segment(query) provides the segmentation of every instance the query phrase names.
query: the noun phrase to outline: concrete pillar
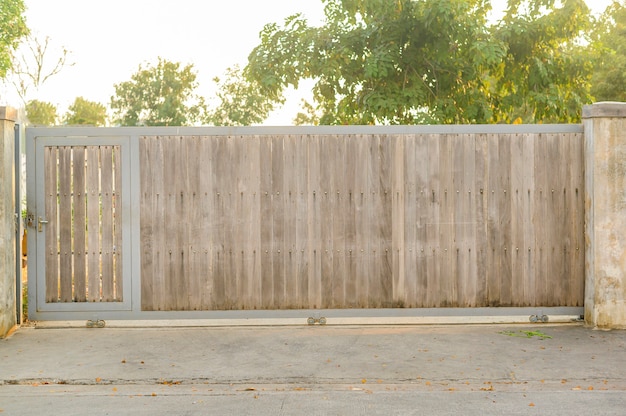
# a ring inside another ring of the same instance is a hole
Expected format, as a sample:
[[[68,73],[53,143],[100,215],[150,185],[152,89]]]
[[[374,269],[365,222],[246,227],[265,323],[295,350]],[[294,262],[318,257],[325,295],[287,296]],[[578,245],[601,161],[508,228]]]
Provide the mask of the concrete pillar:
[[[609,329],[626,328],[626,103],[602,102],[583,107],[583,120],[585,139],[585,229],[586,233],[585,272],[585,323],[596,328]]]
[[[16,310],[16,290],[15,243],[16,239],[15,226],[15,187],[14,148],[15,144],[14,127],[17,113],[14,109],[7,107],[0,107],[0,338],[4,337],[17,325]]]

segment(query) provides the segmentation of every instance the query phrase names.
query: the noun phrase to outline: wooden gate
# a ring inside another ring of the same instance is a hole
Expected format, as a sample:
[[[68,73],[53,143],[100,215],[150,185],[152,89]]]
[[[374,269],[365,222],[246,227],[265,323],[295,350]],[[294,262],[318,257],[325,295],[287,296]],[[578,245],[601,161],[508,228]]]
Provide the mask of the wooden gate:
[[[30,286],[38,312],[91,312],[131,310],[129,272],[124,263],[129,251],[128,233],[130,229],[124,230],[124,221],[128,211],[129,191],[123,187],[122,177],[129,168],[128,138],[91,137],[87,141],[55,137],[37,137],[31,149],[34,153],[34,168],[29,172],[34,176],[37,192],[34,199],[36,210],[30,210],[27,218],[29,239],[35,242],[29,250],[32,277]]]
[[[58,317],[99,315],[128,318],[209,317],[216,311],[255,311],[339,309],[366,310],[405,310],[498,307],[536,308],[567,307],[582,309],[584,293],[583,127],[555,125],[551,126],[466,126],[266,128],[172,128],[30,129],[28,135],[35,156],[35,193],[29,196],[30,232],[37,231],[37,309],[35,313]]]

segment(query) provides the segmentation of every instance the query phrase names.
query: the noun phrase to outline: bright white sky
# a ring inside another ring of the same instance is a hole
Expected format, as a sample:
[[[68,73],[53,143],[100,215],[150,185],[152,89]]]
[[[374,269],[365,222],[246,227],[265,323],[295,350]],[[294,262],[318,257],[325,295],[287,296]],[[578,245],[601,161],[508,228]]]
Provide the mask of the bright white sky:
[[[140,64],[156,63],[158,57],[185,64],[192,63],[198,76],[199,94],[209,98],[214,90],[213,77],[222,75],[226,68],[235,64],[245,65],[249,52],[259,43],[258,34],[266,23],[283,21],[286,16],[301,12],[313,23],[319,23],[323,18],[323,4],[321,0],[224,0],[218,1],[196,0],[25,0],[27,24],[33,32],[43,38],[49,35],[53,48],[50,57],[58,56],[62,46],[72,51],[70,59],[76,65],[66,68],[47,82],[39,92],[30,97],[54,103],[62,115],[77,96],[108,105],[114,92],[114,84],[129,80]],[[281,110],[275,112],[265,124],[290,125],[298,110],[299,98],[294,98]],[[4,86],[0,91],[0,102],[18,107],[20,103],[10,87]],[[595,12],[603,11],[612,0],[586,0]],[[494,0],[494,9],[501,8],[496,3],[505,4],[507,0]]]

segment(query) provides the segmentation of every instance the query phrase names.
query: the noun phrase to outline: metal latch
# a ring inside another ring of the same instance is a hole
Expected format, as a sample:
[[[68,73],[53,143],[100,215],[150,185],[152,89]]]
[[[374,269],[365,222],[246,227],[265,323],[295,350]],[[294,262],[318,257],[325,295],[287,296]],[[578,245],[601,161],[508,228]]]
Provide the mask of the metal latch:
[[[45,225],[49,223],[49,221],[45,220],[44,221],[40,215],[38,218],[38,232],[42,232],[43,230],[43,225]]]

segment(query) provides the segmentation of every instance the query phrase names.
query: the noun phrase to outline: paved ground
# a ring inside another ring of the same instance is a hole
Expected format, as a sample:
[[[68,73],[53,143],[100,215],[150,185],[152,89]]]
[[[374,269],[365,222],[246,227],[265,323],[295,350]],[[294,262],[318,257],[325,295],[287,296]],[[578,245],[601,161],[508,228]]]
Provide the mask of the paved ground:
[[[542,325],[404,326],[323,327],[185,328],[21,329],[7,340],[0,340],[0,413],[8,415],[60,414],[64,415],[175,414],[288,414],[353,415],[458,414],[624,415],[626,407],[626,331],[601,332],[587,329],[578,324],[560,325]]]

